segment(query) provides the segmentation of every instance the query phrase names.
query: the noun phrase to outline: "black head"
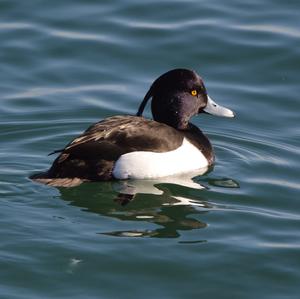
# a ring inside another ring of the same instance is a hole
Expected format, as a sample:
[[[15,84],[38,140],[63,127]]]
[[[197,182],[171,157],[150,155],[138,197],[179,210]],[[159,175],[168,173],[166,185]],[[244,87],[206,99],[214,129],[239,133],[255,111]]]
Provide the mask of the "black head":
[[[194,71],[186,69],[174,69],[162,75],[154,81],[142,102],[137,113],[137,116],[141,116],[148,100],[152,97],[152,102],[151,107],[154,120],[167,124],[177,129],[182,130],[189,128],[189,121],[191,117],[202,112],[215,115],[227,117],[234,117],[234,113],[230,110],[215,103],[208,95],[201,77]]]
[[[154,81],[139,108],[137,115],[141,116],[148,100],[152,97],[152,102],[151,107],[154,120],[167,124],[177,129],[187,129],[189,121],[191,117],[201,112],[206,107],[208,99],[206,89],[202,80],[196,72],[186,69],[174,69],[164,74]]]

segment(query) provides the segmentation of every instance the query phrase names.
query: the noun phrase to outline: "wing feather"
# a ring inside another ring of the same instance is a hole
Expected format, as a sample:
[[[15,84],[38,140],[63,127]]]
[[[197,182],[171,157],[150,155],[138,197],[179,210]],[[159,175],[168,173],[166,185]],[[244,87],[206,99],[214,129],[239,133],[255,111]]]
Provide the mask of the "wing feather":
[[[77,177],[90,180],[105,179],[111,179],[112,169],[115,161],[122,155],[129,152],[138,151],[144,151],[163,152],[173,150],[182,144],[183,134],[178,134],[178,131],[166,125],[140,117],[134,116],[114,116],[94,124],[88,128],[85,132],[70,142],[56,159],[48,172],[48,176],[57,178],[66,177]]]

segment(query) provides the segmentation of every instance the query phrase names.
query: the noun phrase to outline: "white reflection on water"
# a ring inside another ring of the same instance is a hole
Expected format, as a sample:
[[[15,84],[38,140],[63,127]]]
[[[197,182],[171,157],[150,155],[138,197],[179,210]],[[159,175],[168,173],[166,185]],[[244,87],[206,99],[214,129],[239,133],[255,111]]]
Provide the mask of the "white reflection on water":
[[[58,37],[66,38],[71,39],[88,40],[97,41],[101,41],[101,42],[109,40],[111,38],[109,38],[105,35],[88,33],[84,32],[80,32],[61,30],[50,30],[50,35],[52,35]]]
[[[206,172],[208,168],[204,168],[196,171],[191,172],[172,176],[165,177],[153,180],[134,180],[118,181],[114,184],[114,188],[117,192],[130,195],[134,195],[138,193],[160,195],[162,195],[164,191],[160,190],[158,184],[173,184],[200,190],[206,188],[192,179],[196,176],[202,175]]]
[[[69,274],[73,274],[76,269],[77,268],[78,268],[80,262],[81,264],[82,260],[80,259],[75,258],[71,258],[69,261],[68,266],[66,272]]]
[[[92,85],[86,85],[67,87],[60,88],[50,87],[35,87],[20,93],[11,94],[8,96],[3,98],[16,99],[20,99],[34,97],[39,97],[48,95],[59,94],[64,94],[81,92],[86,91],[110,91],[114,92],[118,89],[118,92],[124,92],[126,91],[126,87],[122,85],[118,84],[96,84]]]
[[[263,243],[258,243],[257,245],[262,247],[277,248],[283,248],[294,249],[298,249],[300,248],[300,244],[283,243],[269,242],[261,242]]]
[[[0,30],[14,30],[21,29],[21,30],[30,28],[34,28],[34,26],[28,23],[18,22],[8,22],[2,23],[1,21],[0,26]]]
[[[259,31],[262,32],[267,32],[281,34],[299,38],[300,36],[300,32],[298,29],[292,28],[285,26],[277,26],[269,24],[256,24],[254,25],[242,25],[234,26],[235,28],[239,28],[239,29],[257,32]]]

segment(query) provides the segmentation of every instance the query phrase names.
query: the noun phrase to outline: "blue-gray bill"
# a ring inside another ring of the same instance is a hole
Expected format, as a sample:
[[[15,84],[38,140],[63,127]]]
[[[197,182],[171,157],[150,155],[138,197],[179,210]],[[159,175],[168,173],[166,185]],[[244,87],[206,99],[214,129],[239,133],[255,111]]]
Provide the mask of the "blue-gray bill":
[[[229,117],[234,117],[235,115],[233,111],[229,109],[219,105],[216,103],[208,96],[208,101],[206,107],[204,108],[204,112],[206,112],[206,113],[218,116]]]

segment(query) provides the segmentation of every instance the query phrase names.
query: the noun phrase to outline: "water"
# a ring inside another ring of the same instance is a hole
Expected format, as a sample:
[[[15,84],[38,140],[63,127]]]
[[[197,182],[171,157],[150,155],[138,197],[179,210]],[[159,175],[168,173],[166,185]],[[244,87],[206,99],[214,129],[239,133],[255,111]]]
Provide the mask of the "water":
[[[299,1],[261,1],[155,1],[48,1],[30,0],[26,1],[2,0],[0,4],[0,96],[1,154],[0,167],[0,239],[0,298],[278,298],[299,298],[300,265],[299,136],[299,74],[300,60]],[[92,123],[111,115],[135,113],[150,83],[160,74],[175,67],[193,68],[203,76],[210,95],[218,102],[234,110],[238,116],[232,120],[203,115],[192,119],[209,137],[214,146],[217,159],[214,169],[205,175],[196,177],[195,182],[207,188],[200,189],[177,185],[173,182],[159,183],[148,193],[138,193],[131,203],[121,206],[118,191],[139,186],[140,182],[120,183],[103,183],[87,184],[71,189],[58,189],[34,183],[27,178],[31,173],[48,168],[53,158],[48,153],[63,146]]]

